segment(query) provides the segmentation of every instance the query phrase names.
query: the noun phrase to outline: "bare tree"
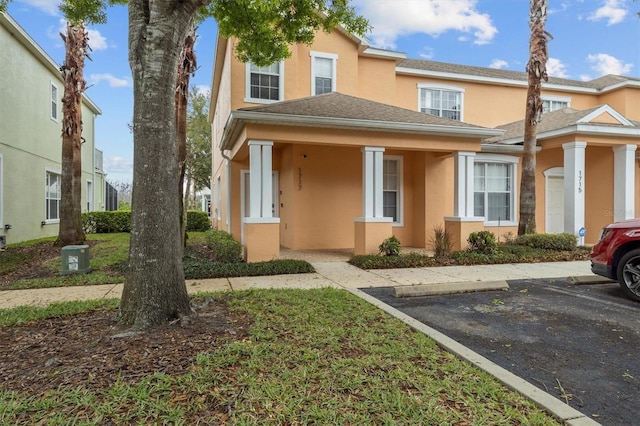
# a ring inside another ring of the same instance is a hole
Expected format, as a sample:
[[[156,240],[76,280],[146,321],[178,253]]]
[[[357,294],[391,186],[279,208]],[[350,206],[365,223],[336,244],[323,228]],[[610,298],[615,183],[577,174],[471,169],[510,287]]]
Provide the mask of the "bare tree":
[[[530,57],[526,68],[528,75],[528,86],[524,127],[524,133],[519,215],[518,235],[536,232],[536,223],[535,219],[536,207],[535,182],[537,131],[537,126],[541,118],[543,107],[540,95],[541,91],[542,81],[548,81],[546,66],[548,58],[547,43],[549,35],[544,28],[547,15],[547,0],[530,0],[530,27],[531,31],[530,44]]]

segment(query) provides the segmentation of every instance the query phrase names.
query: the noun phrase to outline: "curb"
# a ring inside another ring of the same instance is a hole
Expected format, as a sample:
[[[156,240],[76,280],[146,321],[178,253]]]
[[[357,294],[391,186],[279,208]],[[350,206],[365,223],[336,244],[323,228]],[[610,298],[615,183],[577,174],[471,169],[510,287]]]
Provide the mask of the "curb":
[[[516,375],[501,367],[445,335],[369,295],[358,289],[345,288],[351,293],[402,321],[417,331],[422,333],[431,338],[441,347],[493,376],[511,390],[519,393],[566,425],[575,426],[596,426],[600,424],[589,417]]]
[[[586,276],[576,276],[568,277],[567,281],[573,284],[599,284],[614,283],[618,283],[615,281],[601,276],[595,275],[588,275]]]
[[[412,297],[438,295],[484,291],[501,290],[508,290],[509,288],[507,281],[502,280],[500,281],[489,281],[438,283],[429,284],[411,285],[400,286],[394,287],[393,292],[394,297]]]

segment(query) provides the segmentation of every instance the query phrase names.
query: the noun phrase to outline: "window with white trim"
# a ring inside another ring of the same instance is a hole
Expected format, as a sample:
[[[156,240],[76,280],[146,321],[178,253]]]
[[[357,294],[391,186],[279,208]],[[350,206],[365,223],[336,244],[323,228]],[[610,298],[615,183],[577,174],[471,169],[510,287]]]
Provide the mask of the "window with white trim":
[[[403,177],[402,167],[403,169],[402,157],[396,156],[383,156],[383,213],[384,217],[393,217],[393,225],[401,225],[403,222],[402,198],[403,192],[403,182],[402,175]]]
[[[541,96],[542,101],[543,113],[545,113],[561,109],[566,108],[570,106],[570,98],[566,97],[546,96]]]
[[[61,194],[61,175],[57,173],[49,171],[46,171],[45,199],[46,207],[46,215],[45,219],[48,221],[58,221],[59,217]]]
[[[336,61],[339,56],[335,54],[316,52],[310,52],[311,60],[311,95],[317,95],[336,91]]]
[[[474,216],[484,217],[487,224],[500,224],[515,223],[516,219],[515,214],[517,164],[518,158],[514,157],[497,155],[493,156],[487,156],[477,155],[474,164]]]
[[[459,121],[463,121],[463,101],[464,89],[459,87],[437,85],[423,84],[419,84],[419,111],[440,117],[447,118]]]
[[[93,184],[91,181],[87,181],[86,184],[86,194],[87,212],[93,211],[93,197],[94,199],[93,190]]]
[[[50,91],[51,105],[50,104],[51,119],[57,122],[58,120],[58,87],[52,82],[50,87]]]
[[[283,99],[283,62],[278,62],[267,66],[259,67],[251,63],[247,63],[246,68],[246,97],[245,101],[252,102],[262,103],[279,101]]]

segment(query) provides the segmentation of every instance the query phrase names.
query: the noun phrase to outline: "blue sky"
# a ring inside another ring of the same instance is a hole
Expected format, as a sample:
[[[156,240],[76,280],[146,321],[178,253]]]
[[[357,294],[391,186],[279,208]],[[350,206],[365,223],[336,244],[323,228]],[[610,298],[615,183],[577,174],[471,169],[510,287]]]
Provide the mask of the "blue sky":
[[[351,0],[357,11],[369,20],[374,29],[368,36],[372,46],[405,52],[409,58],[424,59],[470,65],[524,71],[528,56],[529,29],[528,24],[529,0]],[[588,80],[607,74],[613,74],[640,77],[640,1],[624,0],[548,0],[549,12],[546,29],[554,37],[549,43],[549,61],[547,66],[551,76],[580,80]],[[132,181],[133,143],[128,127],[132,116],[132,80],[128,63],[127,40],[127,8],[120,6],[109,9],[107,24],[90,27],[91,60],[86,63],[85,78],[90,86],[86,93],[103,111],[96,121],[96,146],[104,152],[104,167],[109,181]],[[57,63],[64,61],[64,48],[59,33],[64,30],[64,21],[57,8],[58,0],[13,0],[7,11]],[[215,21],[209,20],[200,26],[196,50],[199,68],[191,82],[204,91],[210,88],[216,28]]]

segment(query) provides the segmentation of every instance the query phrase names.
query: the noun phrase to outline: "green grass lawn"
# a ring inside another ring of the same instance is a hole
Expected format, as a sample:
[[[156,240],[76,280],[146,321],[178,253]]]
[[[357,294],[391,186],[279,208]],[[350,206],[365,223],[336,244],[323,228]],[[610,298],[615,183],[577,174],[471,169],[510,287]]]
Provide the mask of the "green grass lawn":
[[[113,386],[102,389],[88,389],[80,383],[72,388],[60,388],[39,392],[18,392],[10,389],[0,390],[0,424],[88,425],[93,424],[141,424],[193,425],[200,424],[266,425],[301,424],[335,425],[555,425],[556,421],[520,395],[508,390],[493,378],[438,347],[433,341],[383,312],[345,291],[334,289],[316,290],[265,290],[212,294],[213,298],[226,297],[231,311],[249,316],[252,324],[247,335],[210,348],[195,356],[187,373],[178,375],[150,374],[132,383],[116,382]],[[115,309],[116,301],[59,304],[48,308],[20,308],[0,311],[0,328],[33,321],[54,321],[58,317],[89,309]]]

